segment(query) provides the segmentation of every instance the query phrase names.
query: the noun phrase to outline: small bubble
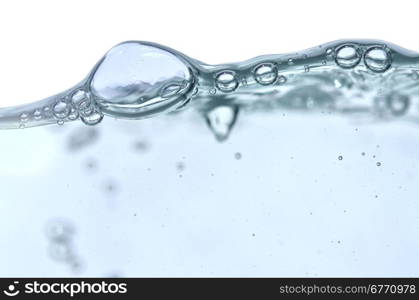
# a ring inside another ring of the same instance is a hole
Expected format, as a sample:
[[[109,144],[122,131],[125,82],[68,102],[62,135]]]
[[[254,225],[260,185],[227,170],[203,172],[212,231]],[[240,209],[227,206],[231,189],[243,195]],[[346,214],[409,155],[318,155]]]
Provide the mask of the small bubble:
[[[235,90],[238,86],[238,82],[236,78],[236,73],[233,71],[227,70],[221,72],[216,75],[215,82],[216,86],[220,91],[225,92],[231,92]]]
[[[42,118],[42,114],[40,110],[36,109],[38,110],[36,110],[33,112],[33,116],[35,120],[40,120]]]
[[[278,84],[282,84],[286,83],[287,79],[285,76],[281,75],[278,77],[277,83],[278,81]]]
[[[268,85],[274,83],[277,78],[277,69],[275,65],[271,63],[264,63],[257,66],[254,71],[254,75],[255,79],[259,84],[264,85]]]
[[[377,162],[376,164],[378,167],[381,166],[381,162]]]
[[[29,118],[28,114],[24,113],[23,112],[20,116],[20,121],[23,122],[27,122]]]
[[[339,161],[340,160],[343,160],[343,156],[338,156]]]
[[[84,100],[88,98],[88,94],[84,91],[82,90],[78,90],[71,96],[71,100],[75,107],[78,107],[80,103]]]
[[[55,116],[56,117],[61,119],[66,118],[69,114],[71,109],[69,105],[64,101],[60,101],[62,100],[58,101],[57,101],[53,108],[53,112]]]
[[[295,64],[294,63],[294,59],[293,58],[289,58],[288,60],[288,64],[291,65]]]
[[[64,125],[64,120],[61,119],[57,121],[57,124],[61,126]]]
[[[178,162],[176,165],[176,170],[180,172],[184,171],[185,169],[185,163],[183,162]]]
[[[242,158],[242,154],[240,152],[236,152],[234,156],[236,160],[240,160]]]
[[[360,61],[361,60],[361,56],[360,51],[357,46],[350,44],[346,44],[341,46],[336,50],[336,55],[335,60],[338,65],[343,68],[352,68],[356,66]]]
[[[364,62],[367,67],[371,70],[375,72],[383,72],[387,70],[391,65],[391,54],[390,49],[379,46],[376,46],[369,48],[366,52],[364,56]]]
[[[364,152],[362,152],[361,155],[364,156],[367,154]]]
[[[95,125],[101,122],[102,121],[104,116],[103,115],[101,112],[95,110],[94,112],[87,116],[82,116],[81,119],[84,124],[91,126]]]

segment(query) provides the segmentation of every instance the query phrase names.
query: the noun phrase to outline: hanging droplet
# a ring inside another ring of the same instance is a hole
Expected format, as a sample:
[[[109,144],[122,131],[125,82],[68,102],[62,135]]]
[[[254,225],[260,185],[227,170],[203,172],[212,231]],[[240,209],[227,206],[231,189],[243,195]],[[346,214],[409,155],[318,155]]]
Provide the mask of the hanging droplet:
[[[208,125],[215,136],[217,140],[221,142],[226,140],[228,137],[237,119],[238,111],[239,111],[237,106],[221,105],[223,106],[218,106],[212,109],[206,113],[206,120]]]

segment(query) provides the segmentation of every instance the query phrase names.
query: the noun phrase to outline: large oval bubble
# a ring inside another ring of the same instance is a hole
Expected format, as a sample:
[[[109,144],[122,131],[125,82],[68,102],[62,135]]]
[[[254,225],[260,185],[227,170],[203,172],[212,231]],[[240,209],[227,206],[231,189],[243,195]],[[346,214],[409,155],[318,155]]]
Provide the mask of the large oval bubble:
[[[183,104],[189,98],[194,86],[194,75],[188,62],[180,55],[157,45],[134,41],[120,44],[111,49],[93,71],[90,83],[91,93],[104,113],[127,118],[139,118],[151,116],[157,113],[169,111]]]

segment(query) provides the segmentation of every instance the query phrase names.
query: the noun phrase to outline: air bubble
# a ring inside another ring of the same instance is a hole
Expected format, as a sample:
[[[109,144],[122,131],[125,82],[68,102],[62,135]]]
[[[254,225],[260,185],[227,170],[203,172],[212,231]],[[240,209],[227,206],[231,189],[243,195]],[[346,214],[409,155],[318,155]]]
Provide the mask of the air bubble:
[[[343,156],[338,156],[339,161],[340,160],[343,160]]]
[[[236,78],[236,75],[234,71],[222,71],[216,75],[215,82],[216,86],[220,91],[225,92],[231,92],[235,90],[238,86],[238,82]]]
[[[27,122],[29,118],[28,114],[24,113],[23,112],[20,116],[20,121],[23,122]]]
[[[254,71],[254,77],[257,82],[262,85],[268,85],[274,83],[277,78],[277,69],[275,65],[271,63],[264,63],[257,66]]]
[[[351,44],[347,44],[339,47],[336,51],[336,55],[335,60],[338,65],[343,68],[351,68],[355,67],[359,63],[361,59],[361,55],[360,51],[357,46]]]
[[[372,47],[367,50],[364,56],[364,62],[367,67],[371,70],[378,73],[386,71],[391,65],[391,54],[389,49],[379,46],[374,46],[376,47]]]
[[[33,116],[35,120],[40,120],[42,118],[42,114],[40,110],[36,109],[38,110],[36,110],[33,112]]]
[[[81,119],[84,124],[91,126],[95,125],[101,122],[103,118],[103,113],[95,110],[90,114],[85,116],[81,116]]]
[[[285,76],[281,75],[278,77],[277,83],[279,84],[283,84],[287,82],[287,78]]]
[[[410,105],[410,101],[408,96],[397,93],[390,93],[386,98],[386,103],[387,107],[391,112],[393,115],[398,116],[405,114],[408,109]]]
[[[56,117],[62,119],[66,118],[69,115],[70,111],[70,106],[64,101],[59,101],[54,105],[53,110],[53,112]]]
[[[68,114],[68,119],[72,121],[78,119],[79,115],[78,111],[76,109],[72,108],[71,109],[69,116]]]

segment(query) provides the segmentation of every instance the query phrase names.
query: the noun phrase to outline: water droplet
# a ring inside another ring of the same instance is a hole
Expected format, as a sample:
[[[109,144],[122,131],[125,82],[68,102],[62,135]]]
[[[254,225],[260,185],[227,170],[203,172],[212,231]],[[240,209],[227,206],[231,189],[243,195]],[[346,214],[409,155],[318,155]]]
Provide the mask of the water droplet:
[[[270,63],[264,63],[257,66],[254,71],[254,77],[257,82],[262,85],[268,85],[274,83],[277,78],[277,68],[274,64]]]
[[[391,54],[390,49],[379,46],[376,46],[369,48],[366,52],[364,56],[364,62],[367,67],[371,70],[375,72],[383,72],[387,70],[391,65]]]
[[[216,75],[215,82],[216,86],[220,91],[225,92],[231,92],[235,90],[238,86],[238,82],[236,78],[236,75],[234,71],[222,71]]]
[[[81,117],[82,122],[85,124],[90,126],[95,125],[101,122],[104,116],[102,112],[94,110],[90,115],[82,116]]]
[[[53,112],[56,117],[62,119],[66,118],[69,114],[71,109],[69,105],[64,101],[60,101],[57,101],[53,108]]]
[[[218,106],[207,112],[206,116],[206,120],[208,125],[218,141],[225,141],[228,137],[236,121],[238,113],[238,107],[232,106],[222,105],[224,106]]]
[[[346,44],[341,46],[336,50],[336,55],[335,60],[338,65],[343,68],[352,68],[356,66],[360,62],[361,58],[361,54],[359,48],[355,45],[350,44]]]

